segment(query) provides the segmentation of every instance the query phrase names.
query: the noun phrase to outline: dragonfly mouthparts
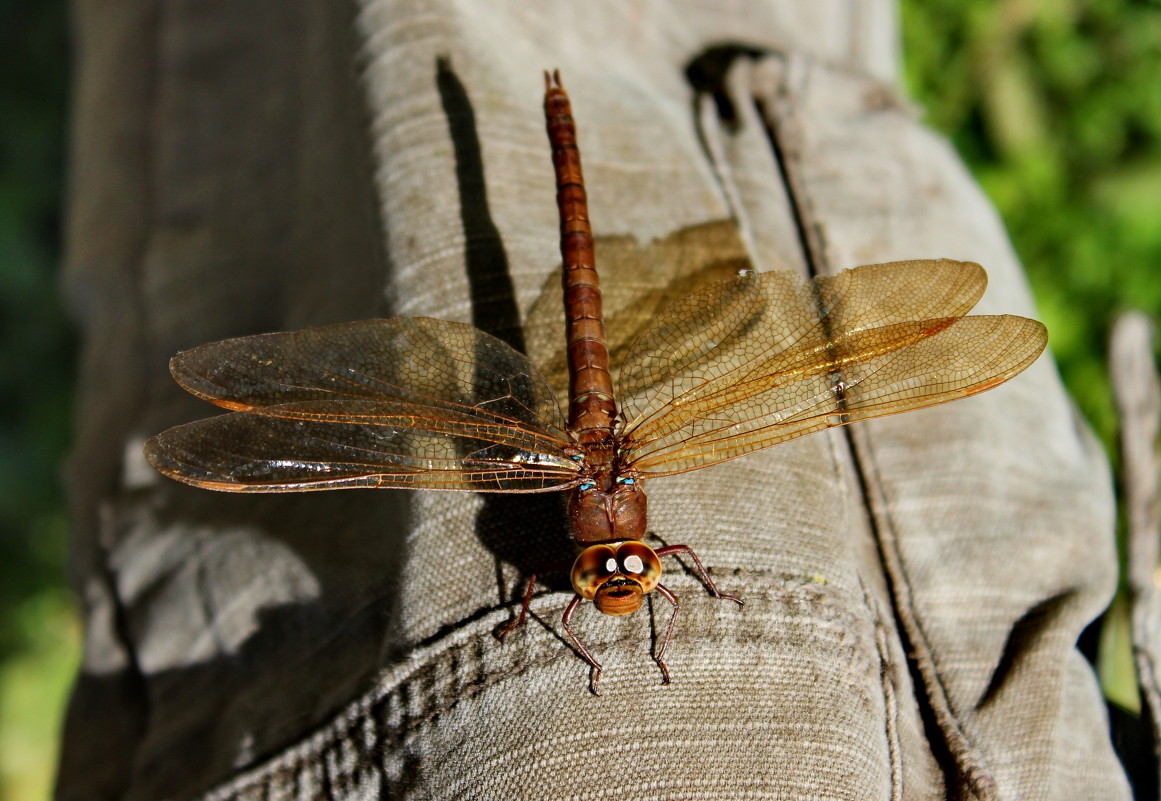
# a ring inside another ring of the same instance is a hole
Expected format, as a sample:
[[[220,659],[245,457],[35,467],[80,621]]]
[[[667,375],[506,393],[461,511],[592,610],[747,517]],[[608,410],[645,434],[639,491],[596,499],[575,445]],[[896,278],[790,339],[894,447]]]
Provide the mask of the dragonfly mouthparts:
[[[612,588],[624,585],[629,585],[640,586],[637,580],[627,577],[619,577],[608,580],[604,586],[608,588]]]

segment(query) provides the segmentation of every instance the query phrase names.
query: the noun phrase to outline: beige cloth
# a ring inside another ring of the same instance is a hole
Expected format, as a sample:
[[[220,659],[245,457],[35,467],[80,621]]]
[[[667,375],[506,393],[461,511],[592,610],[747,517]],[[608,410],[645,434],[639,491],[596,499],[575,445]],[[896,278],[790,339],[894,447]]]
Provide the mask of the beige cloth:
[[[1150,726],[1152,759],[1148,763],[1143,742],[1139,752],[1141,776],[1138,780],[1142,786],[1151,779],[1153,789],[1161,785],[1161,777],[1157,776],[1161,738],[1161,575],[1158,568],[1161,545],[1161,462],[1157,454],[1158,432],[1161,427],[1161,380],[1153,353],[1156,330],[1154,322],[1140,312],[1129,311],[1116,320],[1110,339],[1110,375],[1121,426],[1119,441],[1128,569],[1125,577],[1128,590],[1131,630],[1142,710],[1141,727]],[[1154,771],[1149,778],[1144,777],[1147,764]],[[1138,797],[1144,797],[1147,789],[1138,788]]]
[[[545,592],[532,602],[536,618],[500,647],[490,632],[509,616],[521,573],[563,548],[558,498],[359,491],[276,497],[227,496],[175,485],[150,472],[139,455],[143,437],[213,410],[184,396],[164,372],[171,353],[215,338],[386,314],[468,320],[552,360],[546,310],[558,261],[553,183],[541,114],[542,68],[560,67],[574,104],[604,285],[622,300],[697,267],[675,258],[669,274],[652,256],[717,248],[725,220],[736,221],[742,249],[759,268],[833,272],[858,264],[930,256],[980,261],[992,280],[978,311],[1033,314],[1027,286],[997,218],[945,142],[924,129],[896,95],[894,7],[886,2],[755,4],[365,2],[353,20],[341,2],[290,7],[252,2],[111,6],[83,1],[68,287],[88,330],[80,429],[72,474],[76,507],[75,580],[88,605],[85,664],[68,718],[59,798],[259,798],[572,799],[594,798],[1113,799],[1131,795],[1109,743],[1100,692],[1074,641],[1108,601],[1115,581],[1112,492],[1102,455],[1069,403],[1048,357],[1007,386],[963,402],[800,440],[738,461],[650,483],[651,530],[667,542],[693,545],[724,590],[745,595],[745,609],[711,599],[692,575],[670,563],[667,582],[684,603],[668,658],[674,684],[661,687],[649,643],[667,608],[616,620],[582,608],[575,625],[606,668],[599,699],[587,693],[588,667],[563,644],[558,621],[567,593]],[[602,247],[632,256],[602,262]]]

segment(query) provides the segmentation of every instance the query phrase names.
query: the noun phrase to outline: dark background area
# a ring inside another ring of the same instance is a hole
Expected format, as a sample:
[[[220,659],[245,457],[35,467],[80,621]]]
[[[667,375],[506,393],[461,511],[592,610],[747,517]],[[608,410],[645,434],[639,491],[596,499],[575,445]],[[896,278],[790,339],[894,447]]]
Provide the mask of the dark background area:
[[[1139,307],[1157,318],[1161,306],[1161,3],[1136,0],[1033,2],[1029,0],[901,0],[907,90],[932,126],[948,134],[1002,214],[1029,274],[1056,358],[1071,393],[1115,459],[1115,423],[1105,366],[1108,331],[1118,310]],[[0,0],[0,798],[32,801],[49,796],[61,712],[79,657],[79,624],[64,582],[68,521],[60,470],[69,445],[77,335],[64,309],[59,283],[69,69],[67,7],[61,0]],[[1101,661],[1102,679],[1113,702],[1131,708],[1136,701],[1126,642],[1105,636]]]
[[[34,801],[48,796],[55,757],[55,743],[65,696],[76,668],[79,639],[75,613],[64,582],[68,521],[61,475],[71,429],[71,398],[77,339],[64,311],[58,289],[69,64],[66,4],[57,0],[0,0],[0,798]]]

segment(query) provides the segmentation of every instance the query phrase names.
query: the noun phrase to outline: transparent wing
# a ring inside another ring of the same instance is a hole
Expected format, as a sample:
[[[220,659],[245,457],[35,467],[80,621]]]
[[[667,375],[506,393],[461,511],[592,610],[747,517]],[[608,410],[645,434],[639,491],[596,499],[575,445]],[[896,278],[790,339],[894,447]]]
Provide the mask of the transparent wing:
[[[171,429],[146,443],[146,457],[161,472],[179,480],[213,489],[274,492],[364,486],[507,491],[542,491],[568,486],[578,474],[556,401],[545,380],[527,358],[499,340],[464,324],[420,318],[367,321],[222,341],[181,353],[170,362],[177,381],[195,395],[237,412]]]
[[[1042,324],[1019,317],[958,317],[974,305],[987,281],[979,265],[942,260],[871,265],[803,284],[787,273],[749,274],[696,294],[659,315],[655,326],[634,344],[621,371],[626,422],[622,448],[633,467],[646,476],[683,472],[723,461],[828,427],[942,403],[996,386],[1026,368],[1042,351],[1048,338]]]
[[[256,335],[211,343],[180,353],[171,360],[170,369],[176,381],[194,395],[231,410],[323,399],[405,400],[439,407],[485,409],[499,416],[560,433],[564,423],[551,389],[537,368],[523,355],[502,341],[467,324],[426,318],[400,318],[359,321],[287,332]]]
[[[498,421],[494,415],[467,410],[457,413],[406,402],[348,400],[342,401],[305,401],[225,414],[173,428],[146,442],[146,459],[164,475],[205,488],[232,491],[278,492],[361,487],[385,487],[518,492],[554,490],[569,486],[577,476],[576,462],[563,451],[565,443],[537,431]]]

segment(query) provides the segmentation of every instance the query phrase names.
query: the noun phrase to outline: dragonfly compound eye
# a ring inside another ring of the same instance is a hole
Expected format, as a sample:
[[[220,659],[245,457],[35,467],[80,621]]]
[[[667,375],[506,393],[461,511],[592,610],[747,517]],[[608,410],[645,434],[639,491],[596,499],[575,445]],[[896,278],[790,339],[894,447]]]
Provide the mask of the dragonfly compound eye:
[[[617,564],[621,573],[636,580],[640,585],[643,593],[647,594],[653,591],[659,580],[661,573],[661,565],[658,557],[651,547],[641,542],[635,541],[627,541],[620,544],[616,550]]]
[[[585,549],[575,560],[571,573],[571,582],[576,593],[588,600],[593,600],[601,586],[615,576],[618,570],[616,551],[608,545],[594,545]]]

